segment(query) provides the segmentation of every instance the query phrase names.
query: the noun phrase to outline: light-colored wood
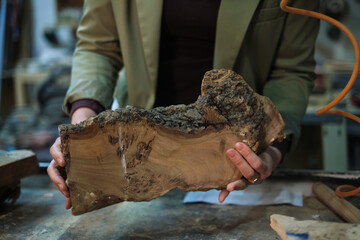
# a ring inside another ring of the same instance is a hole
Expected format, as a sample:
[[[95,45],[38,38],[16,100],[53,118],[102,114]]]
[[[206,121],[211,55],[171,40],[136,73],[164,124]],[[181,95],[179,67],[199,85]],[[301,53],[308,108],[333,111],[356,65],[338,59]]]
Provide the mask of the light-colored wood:
[[[356,240],[360,239],[360,224],[341,223],[310,220],[298,221],[293,217],[286,216],[277,214],[270,215],[270,225],[273,230],[280,236],[282,240],[291,240],[289,239],[298,240]]]
[[[30,104],[34,104],[34,102],[29,102],[26,96],[29,96],[29,92],[27,90],[29,84],[37,85],[41,83],[46,80],[46,78],[50,75],[50,71],[39,68],[40,64],[36,59],[23,59],[17,64],[14,75],[15,91],[15,103],[16,107],[24,107]]]
[[[360,210],[343,198],[337,196],[334,191],[321,182],[318,182],[313,185],[312,192],[328,207],[346,221],[350,223],[360,223]]]
[[[14,151],[0,151],[0,187],[1,187],[18,182],[21,178],[29,176],[38,172],[38,163],[37,159],[35,155],[32,151],[28,150],[16,150]]]
[[[229,70],[213,70],[204,75],[202,87],[202,94],[194,104],[156,108],[148,111],[130,107],[113,111],[108,111],[77,125],[60,125],[60,133],[63,154],[66,162],[66,168],[74,215],[80,214],[122,201],[148,201],[160,196],[172,189],[177,188],[188,191],[215,189],[224,189],[228,183],[241,178],[240,172],[225,156],[226,150],[233,147],[235,143],[240,141],[246,143],[257,153],[264,151],[268,145],[276,139],[281,141],[284,137],[283,128],[284,124],[280,115],[270,100],[255,93],[240,76]]]

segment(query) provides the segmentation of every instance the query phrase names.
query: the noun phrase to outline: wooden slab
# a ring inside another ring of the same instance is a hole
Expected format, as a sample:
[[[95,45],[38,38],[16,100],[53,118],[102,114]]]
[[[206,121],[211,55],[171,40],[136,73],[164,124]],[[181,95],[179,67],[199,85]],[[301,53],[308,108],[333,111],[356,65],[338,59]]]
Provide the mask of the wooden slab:
[[[122,201],[148,201],[160,196],[172,189],[177,188],[188,191],[215,189],[224,189],[227,184],[242,177],[236,168],[225,156],[225,151],[239,141],[248,144],[256,153],[260,153],[276,139],[281,141],[285,136],[283,132],[284,123],[280,115],[270,100],[255,93],[239,75],[232,71],[226,70],[213,70],[205,74],[202,85],[202,93],[194,104],[161,107],[150,110],[137,109],[133,107],[104,112],[77,125],[61,125],[59,129],[62,145],[62,150],[66,163],[66,168],[74,216]]]

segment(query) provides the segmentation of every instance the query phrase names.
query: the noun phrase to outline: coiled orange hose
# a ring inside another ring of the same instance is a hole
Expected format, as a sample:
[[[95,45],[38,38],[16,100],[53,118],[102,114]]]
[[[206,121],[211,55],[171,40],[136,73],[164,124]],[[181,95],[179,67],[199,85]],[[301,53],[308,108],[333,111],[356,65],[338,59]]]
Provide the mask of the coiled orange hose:
[[[360,53],[359,46],[354,36],[348,28],[344,25],[338,21],[334,19],[323,14],[312,11],[301,9],[296,8],[287,6],[288,0],[282,0],[280,4],[281,9],[286,12],[291,13],[303,15],[312,17],[326,21],[332,24],[340,29],[347,35],[351,42],[354,48],[355,54],[355,63],[353,71],[349,81],[343,90],[334,100],[324,107],[316,111],[316,115],[329,114],[333,114],[343,116],[351,119],[360,123],[360,118],[352,114],[343,111],[337,110],[330,110],[334,107],[345,97],[352,87],[356,80],[360,67]],[[345,197],[352,196],[360,192],[360,187],[357,187],[349,185],[343,185],[336,188],[336,193],[338,196]],[[345,192],[341,190],[352,190]]]
[[[359,46],[354,36],[348,28],[344,25],[338,21],[334,19],[323,14],[311,11],[292,7],[288,7],[287,4],[288,0],[282,0],[280,5],[282,10],[286,12],[298,14],[312,17],[320,19],[328,22],[332,24],[342,30],[349,38],[354,48],[355,54],[355,63],[353,71],[351,77],[349,81],[343,90],[334,100],[324,107],[317,111],[316,110],[316,115],[329,114],[341,115],[356,121],[360,124],[360,118],[352,114],[348,113],[338,110],[330,110],[334,107],[345,97],[352,87],[356,80],[357,76],[359,72],[360,64],[360,53]]]
[[[347,197],[355,195],[355,194],[360,193],[360,187],[356,187],[351,185],[340,185],[342,186],[337,187],[335,192],[336,194],[337,195],[343,197]]]

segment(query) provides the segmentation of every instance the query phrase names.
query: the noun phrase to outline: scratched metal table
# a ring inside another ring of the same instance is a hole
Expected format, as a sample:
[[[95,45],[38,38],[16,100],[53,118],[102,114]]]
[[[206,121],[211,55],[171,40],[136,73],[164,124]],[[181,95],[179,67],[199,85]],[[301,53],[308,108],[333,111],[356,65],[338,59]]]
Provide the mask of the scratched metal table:
[[[305,198],[304,207],[297,207],[288,205],[260,206],[240,206],[228,205],[220,206],[201,203],[191,204],[183,204],[182,200],[186,193],[179,190],[174,190],[161,197],[150,202],[125,202],[78,216],[72,216],[70,211],[64,210],[64,199],[49,180],[46,174],[40,174],[22,180],[22,194],[14,206],[2,205],[0,212],[0,239],[93,239],[193,239],[280,239],[276,233],[270,228],[270,215],[275,213],[293,216],[301,220],[309,220],[318,215],[320,220],[342,222],[335,214],[330,211],[314,197]]]

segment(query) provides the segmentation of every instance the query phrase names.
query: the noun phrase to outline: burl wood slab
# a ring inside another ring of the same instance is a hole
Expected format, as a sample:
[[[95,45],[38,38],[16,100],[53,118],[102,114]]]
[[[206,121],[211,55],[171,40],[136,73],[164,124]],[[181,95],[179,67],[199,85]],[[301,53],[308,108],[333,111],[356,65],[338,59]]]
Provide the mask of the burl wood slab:
[[[143,110],[132,107],[104,112],[77,125],[61,125],[59,128],[62,145],[62,150],[66,163],[66,170],[73,208],[72,213],[77,215],[123,201],[148,201],[158,197],[175,188],[187,191],[200,191],[212,189],[224,189],[227,184],[241,177],[240,173],[232,163],[225,156],[226,150],[233,147],[235,143],[241,141],[248,145],[257,153],[264,151],[268,145],[276,139],[281,141],[284,137],[283,129],[284,123],[276,108],[268,98],[256,94],[247,84],[241,76],[230,70],[213,70],[206,73],[202,83],[201,94],[195,103],[188,105],[178,105],[166,107],[160,107],[150,110]]]

